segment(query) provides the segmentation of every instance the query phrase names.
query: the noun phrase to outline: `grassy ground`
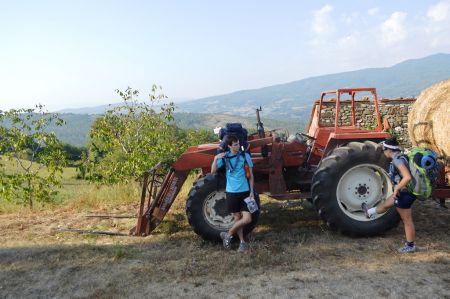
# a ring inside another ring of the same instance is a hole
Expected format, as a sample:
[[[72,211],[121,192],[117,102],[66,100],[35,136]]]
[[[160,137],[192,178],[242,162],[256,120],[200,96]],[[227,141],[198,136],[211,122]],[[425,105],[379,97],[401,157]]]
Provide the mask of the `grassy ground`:
[[[86,211],[92,209],[111,207],[118,204],[130,203],[135,202],[139,192],[139,187],[137,184],[110,186],[98,186],[83,180],[77,179],[77,170],[73,167],[65,167],[61,175],[62,188],[57,189],[58,193],[54,199],[54,203],[41,204],[38,202],[34,202],[33,212],[40,211],[46,211],[56,209],[62,209],[73,210],[77,212]],[[3,214],[17,212],[27,213],[29,209],[27,206],[22,206],[0,200],[0,215]],[[18,172],[22,170],[17,161],[14,160],[10,161],[0,158],[0,162],[4,165],[6,173]],[[35,162],[31,169],[36,170],[38,166]],[[23,161],[27,167],[29,161]],[[45,169],[39,171],[45,175]]]
[[[136,186],[96,187],[67,177],[61,197],[62,203],[31,211],[27,208],[3,211],[0,216],[0,298],[112,298],[133,297],[168,298],[178,297],[201,298],[330,298],[344,297],[407,298],[450,298],[450,211],[438,208],[433,201],[415,203],[413,212],[417,229],[419,252],[409,255],[396,254],[396,250],[403,240],[403,226],[398,227],[376,238],[350,238],[328,231],[308,202],[292,202],[276,201],[263,197],[260,221],[251,236],[251,250],[244,254],[237,254],[235,250],[226,253],[219,244],[204,241],[192,232],[184,212],[185,197],[192,183],[192,178],[186,184],[164,221],[152,235],[147,238],[88,235],[58,232],[58,228],[75,228],[126,232],[135,224],[133,219],[101,219],[84,217],[92,213],[136,214],[140,188]]]

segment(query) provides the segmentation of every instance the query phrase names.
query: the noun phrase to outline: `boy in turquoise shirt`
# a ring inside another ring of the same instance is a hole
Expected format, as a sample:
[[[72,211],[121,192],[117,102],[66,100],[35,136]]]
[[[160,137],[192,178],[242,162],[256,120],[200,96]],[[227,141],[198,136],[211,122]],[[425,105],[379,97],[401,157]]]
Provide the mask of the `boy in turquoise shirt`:
[[[243,231],[244,226],[248,224],[253,220],[244,199],[249,198],[254,199],[253,187],[254,183],[252,169],[253,165],[249,154],[241,152],[239,140],[236,136],[229,136],[227,141],[228,151],[216,155],[211,167],[211,172],[215,173],[217,169],[225,166],[226,170],[226,196],[228,211],[234,215],[235,222],[228,232],[222,232],[220,235],[223,241],[224,248],[228,250],[231,249],[231,240],[236,233],[240,240],[239,252],[246,251],[249,247],[244,238]],[[250,177],[247,178],[244,164],[248,165]]]

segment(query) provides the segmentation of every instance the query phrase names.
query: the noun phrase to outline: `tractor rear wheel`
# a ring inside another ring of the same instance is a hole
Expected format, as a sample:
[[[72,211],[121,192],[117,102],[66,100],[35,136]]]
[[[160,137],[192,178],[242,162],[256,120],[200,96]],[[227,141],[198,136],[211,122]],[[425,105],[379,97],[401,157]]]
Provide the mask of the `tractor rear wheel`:
[[[228,231],[235,222],[232,214],[227,211],[225,187],[226,177],[220,178],[218,174],[209,174],[197,180],[194,184],[190,191],[186,205],[186,212],[189,223],[193,227],[194,232],[206,240],[220,241],[220,232]],[[244,227],[244,235],[246,235],[254,229],[259,218],[260,210],[252,214],[252,222]],[[259,196],[255,193],[255,199],[260,207]]]
[[[370,207],[374,207],[385,201],[392,193],[392,184],[386,171],[389,164],[382,152],[382,147],[371,141],[362,142],[351,142],[346,146],[334,149],[331,153],[321,161],[312,179],[312,192],[313,202],[321,217],[327,224],[330,229],[339,231],[346,235],[355,236],[373,236],[384,232],[398,225],[400,218],[394,207],[389,209],[386,213],[379,215],[372,219],[367,219],[361,207],[363,201]]]

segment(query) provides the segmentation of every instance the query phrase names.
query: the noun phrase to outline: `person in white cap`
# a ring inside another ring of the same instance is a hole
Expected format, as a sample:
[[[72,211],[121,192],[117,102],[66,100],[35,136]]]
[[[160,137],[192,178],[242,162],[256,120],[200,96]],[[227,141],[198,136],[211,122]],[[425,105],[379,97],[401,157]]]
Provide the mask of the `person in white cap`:
[[[370,208],[364,203],[362,204],[362,208],[365,213],[367,218],[371,218],[379,214],[384,213],[394,205],[399,214],[404,225],[406,240],[405,245],[398,250],[401,253],[411,253],[417,251],[414,243],[415,239],[415,229],[412,217],[412,212],[411,207],[416,198],[416,196],[409,192],[406,187],[412,178],[409,168],[409,163],[407,158],[403,155],[398,143],[394,137],[381,143],[383,147],[383,152],[386,157],[392,159],[392,160],[389,170],[389,174],[395,186],[392,195],[384,202],[379,206]]]

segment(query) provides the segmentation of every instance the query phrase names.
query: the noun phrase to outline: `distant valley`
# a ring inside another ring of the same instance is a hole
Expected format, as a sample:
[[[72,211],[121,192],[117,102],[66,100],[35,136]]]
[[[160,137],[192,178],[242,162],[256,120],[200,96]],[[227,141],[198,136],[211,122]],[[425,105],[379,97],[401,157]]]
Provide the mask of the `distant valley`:
[[[415,97],[425,88],[439,81],[450,78],[450,54],[436,54],[423,58],[404,61],[393,66],[384,68],[373,68],[314,77],[283,84],[256,89],[239,91],[228,94],[177,103],[175,113],[175,121],[181,128],[198,128],[211,129],[218,125],[223,125],[227,122],[234,122],[241,121],[250,129],[255,127],[255,109],[261,105],[263,109],[261,115],[263,121],[268,128],[285,127],[291,132],[303,129],[309,118],[313,102],[319,98],[320,91],[346,87],[376,87],[379,99],[384,98]],[[85,145],[91,122],[99,115],[103,113],[112,106],[105,105],[101,106],[59,110],[69,125],[64,128],[54,128],[58,135],[63,141],[78,145]]]
[[[174,113],[175,123],[178,127],[186,129],[188,128],[212,130],[217,126],[223,126],[228,122],[240,122],[251,132],[256,130],[256,114],[252,117],[243,117],[234,115],[201,113]],[[52,126],[48,129],[55,132],[58,137],[62,142],[78,146],[85,146],[87,143],[91,125],[100,114],[83,114],[63,113],[59,115],[67,124],[61,127],[56,126]],[[267,130],[282,128],[287,129],[290,134],[294,134],[299,131],[303,131],[306,124],[304,121],[287,121],[268,119],[263,115],[264,110],[261,114],[261,120]]]
[[[379,98],[417,97],[420,91],[436,82],[450,78],[450,54],[436,54],[422,58],[404,61],[393,66],[384,68],[373,68],[314,77],[283,84],[256,89],[237,91],[232,93],[177,103],[176,112],[195,113],[201,112],[206,113],[234,115],[254,117],[255,108],[262,106],[264,117],[272,119],[297,121],[309,118],[312,103],[320,97],[320,91],[346,87],[376,87]],[[108,109],[108,105],[75,109],[67,109],[60,111],[66,113],[99,114]]]

